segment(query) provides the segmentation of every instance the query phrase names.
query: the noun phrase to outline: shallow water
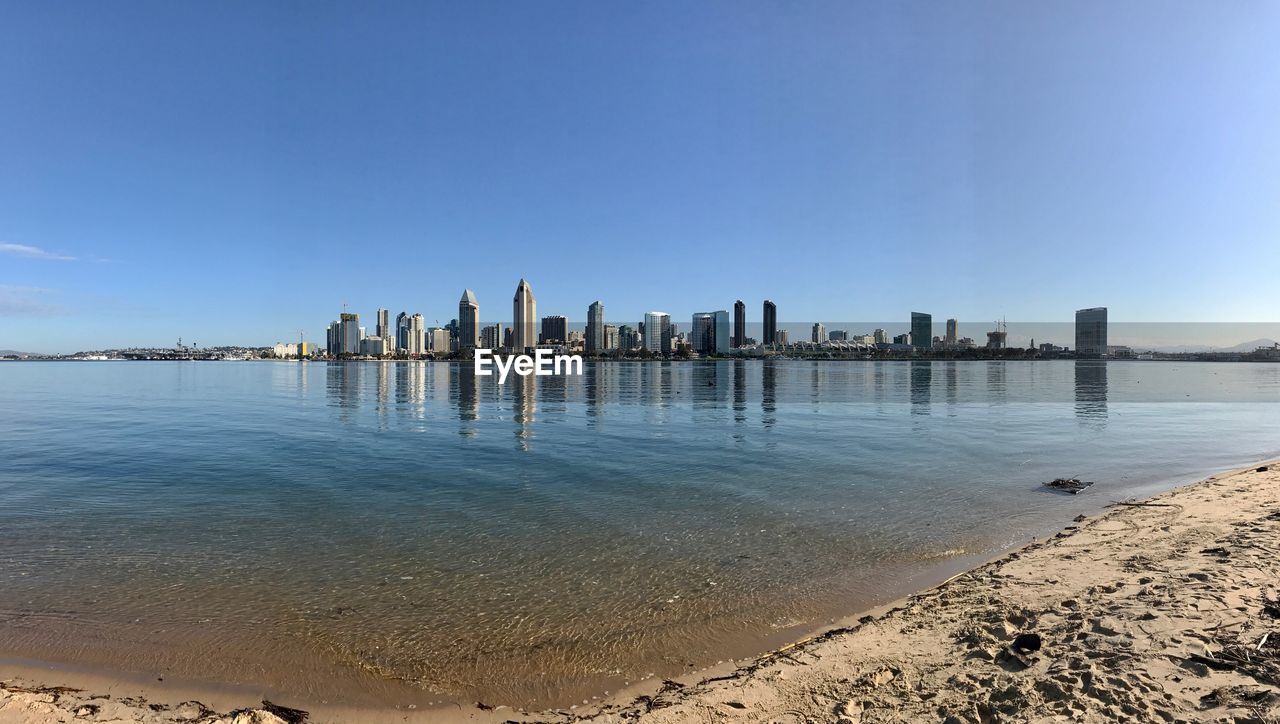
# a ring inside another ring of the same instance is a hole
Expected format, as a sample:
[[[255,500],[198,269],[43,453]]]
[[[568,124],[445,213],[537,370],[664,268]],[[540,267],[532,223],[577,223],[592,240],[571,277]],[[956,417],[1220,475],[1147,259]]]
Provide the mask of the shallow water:
[[[475,379],[469,366],[427,363],[7,363],[0,370],[0,653],[224,682],[267,680],[289,689],[331,693],[345,672],[408,682],[438,697],[540,705],[563,705],[650,675],[664,676],[745,654],[887,599],[948,566],[986,556],[1106,504],[1280,454],[1280,365],[1128,362],[721,362],[589,364],[582,378]],[[1038,482],[1063,475],[1098,481],[1080,497],[1045,492]]]

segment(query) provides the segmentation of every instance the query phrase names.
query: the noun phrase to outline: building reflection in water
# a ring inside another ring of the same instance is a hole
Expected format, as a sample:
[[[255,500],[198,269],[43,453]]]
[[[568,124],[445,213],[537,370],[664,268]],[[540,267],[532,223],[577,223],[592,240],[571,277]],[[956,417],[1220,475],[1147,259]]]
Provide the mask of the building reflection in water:
[[[517,449],[524,451],[530,450],[531,442],[533,438],[537,412],[537,387],[539,378],[532,375],[526,376],[512,375],[508,377],[506,385],[509,389],[515,425],[514,433],[517,439]]]
[[[925,360],[913,360],[911,364],[909,382],[911,409],[912,414],[929,414],[929,407],[931,399],[932,371],[933,362]]]
[[[1007,398],[1007,372],[1006,361],[988,361],[986,365],[987,377],[987,390],[988,400],[993,403],[1004,403]]]
[[[1102,360],[1076,360],[1074,369],[1075,379],[1075,413],[1081,423],[1104,425],[1108,415],[1107,397],[1108,393],[1107,362]]]
[[[776,383],[777,365],[772,359],[766,359],[760,363],[762,367],[762,379],[761,420],[764,427],[771,428],[776,424]]]
[[[477,378],[470,369],[461,369],[453,377],[455,384],[452,389],[456,401],[460,423],[459,430],[460,435],[469,437],[477,434],[476,426],[472,424],[479,418],[479,405],[477,385]]]
[[[944,363],[944,376],[946,391],[946,402],[949,407],[954,407],[958,399],[958,377],[957,364],[953,359]],[[955,414],[953,409],[950,414]]]
[[[743,359],[733,360],[733,409],[735,422],[742,423],[746,421],[746,403],[747,399],[746,378],[746,363]]]

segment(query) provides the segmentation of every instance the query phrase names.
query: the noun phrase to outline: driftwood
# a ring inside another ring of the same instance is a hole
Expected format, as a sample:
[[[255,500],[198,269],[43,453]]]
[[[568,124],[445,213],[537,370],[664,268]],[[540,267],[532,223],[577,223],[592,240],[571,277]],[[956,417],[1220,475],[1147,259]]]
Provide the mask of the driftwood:
[[[1055,490],[1077,494],[1095,484],[1091,481],[1082,481],[1076,478],[1060,478],[1043,483],[1044,486]]]

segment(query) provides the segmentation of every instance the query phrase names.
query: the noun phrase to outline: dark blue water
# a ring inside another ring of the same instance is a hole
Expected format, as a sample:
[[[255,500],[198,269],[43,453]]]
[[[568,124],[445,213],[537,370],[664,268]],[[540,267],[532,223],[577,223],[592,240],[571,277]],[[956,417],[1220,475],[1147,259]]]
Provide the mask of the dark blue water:
[[[653,674],[661,676],[752,652],[878,602],[1119,499],[1143,495],[1223,469],[1280,455],[1280,365],[1123,362],[721,362],[590,364],[582,378],[475,379],[469,367],[442,363],[0,363],[0,653],[223,681],[254,677],[315,691],[347,669],[454,697],[536,704],[561,703]],[[1096,480],[1094,489],[1075,497],[1044,492],[1038,483],[1062,475]]]

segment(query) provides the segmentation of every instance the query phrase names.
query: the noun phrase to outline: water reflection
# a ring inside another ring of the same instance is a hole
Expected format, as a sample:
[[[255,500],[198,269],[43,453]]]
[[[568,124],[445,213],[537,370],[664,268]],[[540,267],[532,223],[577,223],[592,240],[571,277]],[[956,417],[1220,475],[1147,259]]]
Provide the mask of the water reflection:
[[[1107,400],[1108,394],[1107,362],[1100,360],[1077,360],[1074,364],[1075,394],[1075,410],[1077,418],[1083,423],[1099,425],[1105,424],[1108,414]]]
[[[910,378],[910,392],[911,410],[913,414],[929,414],[929,408],[932,380],[932,362],[921,360],[911,361]]]

